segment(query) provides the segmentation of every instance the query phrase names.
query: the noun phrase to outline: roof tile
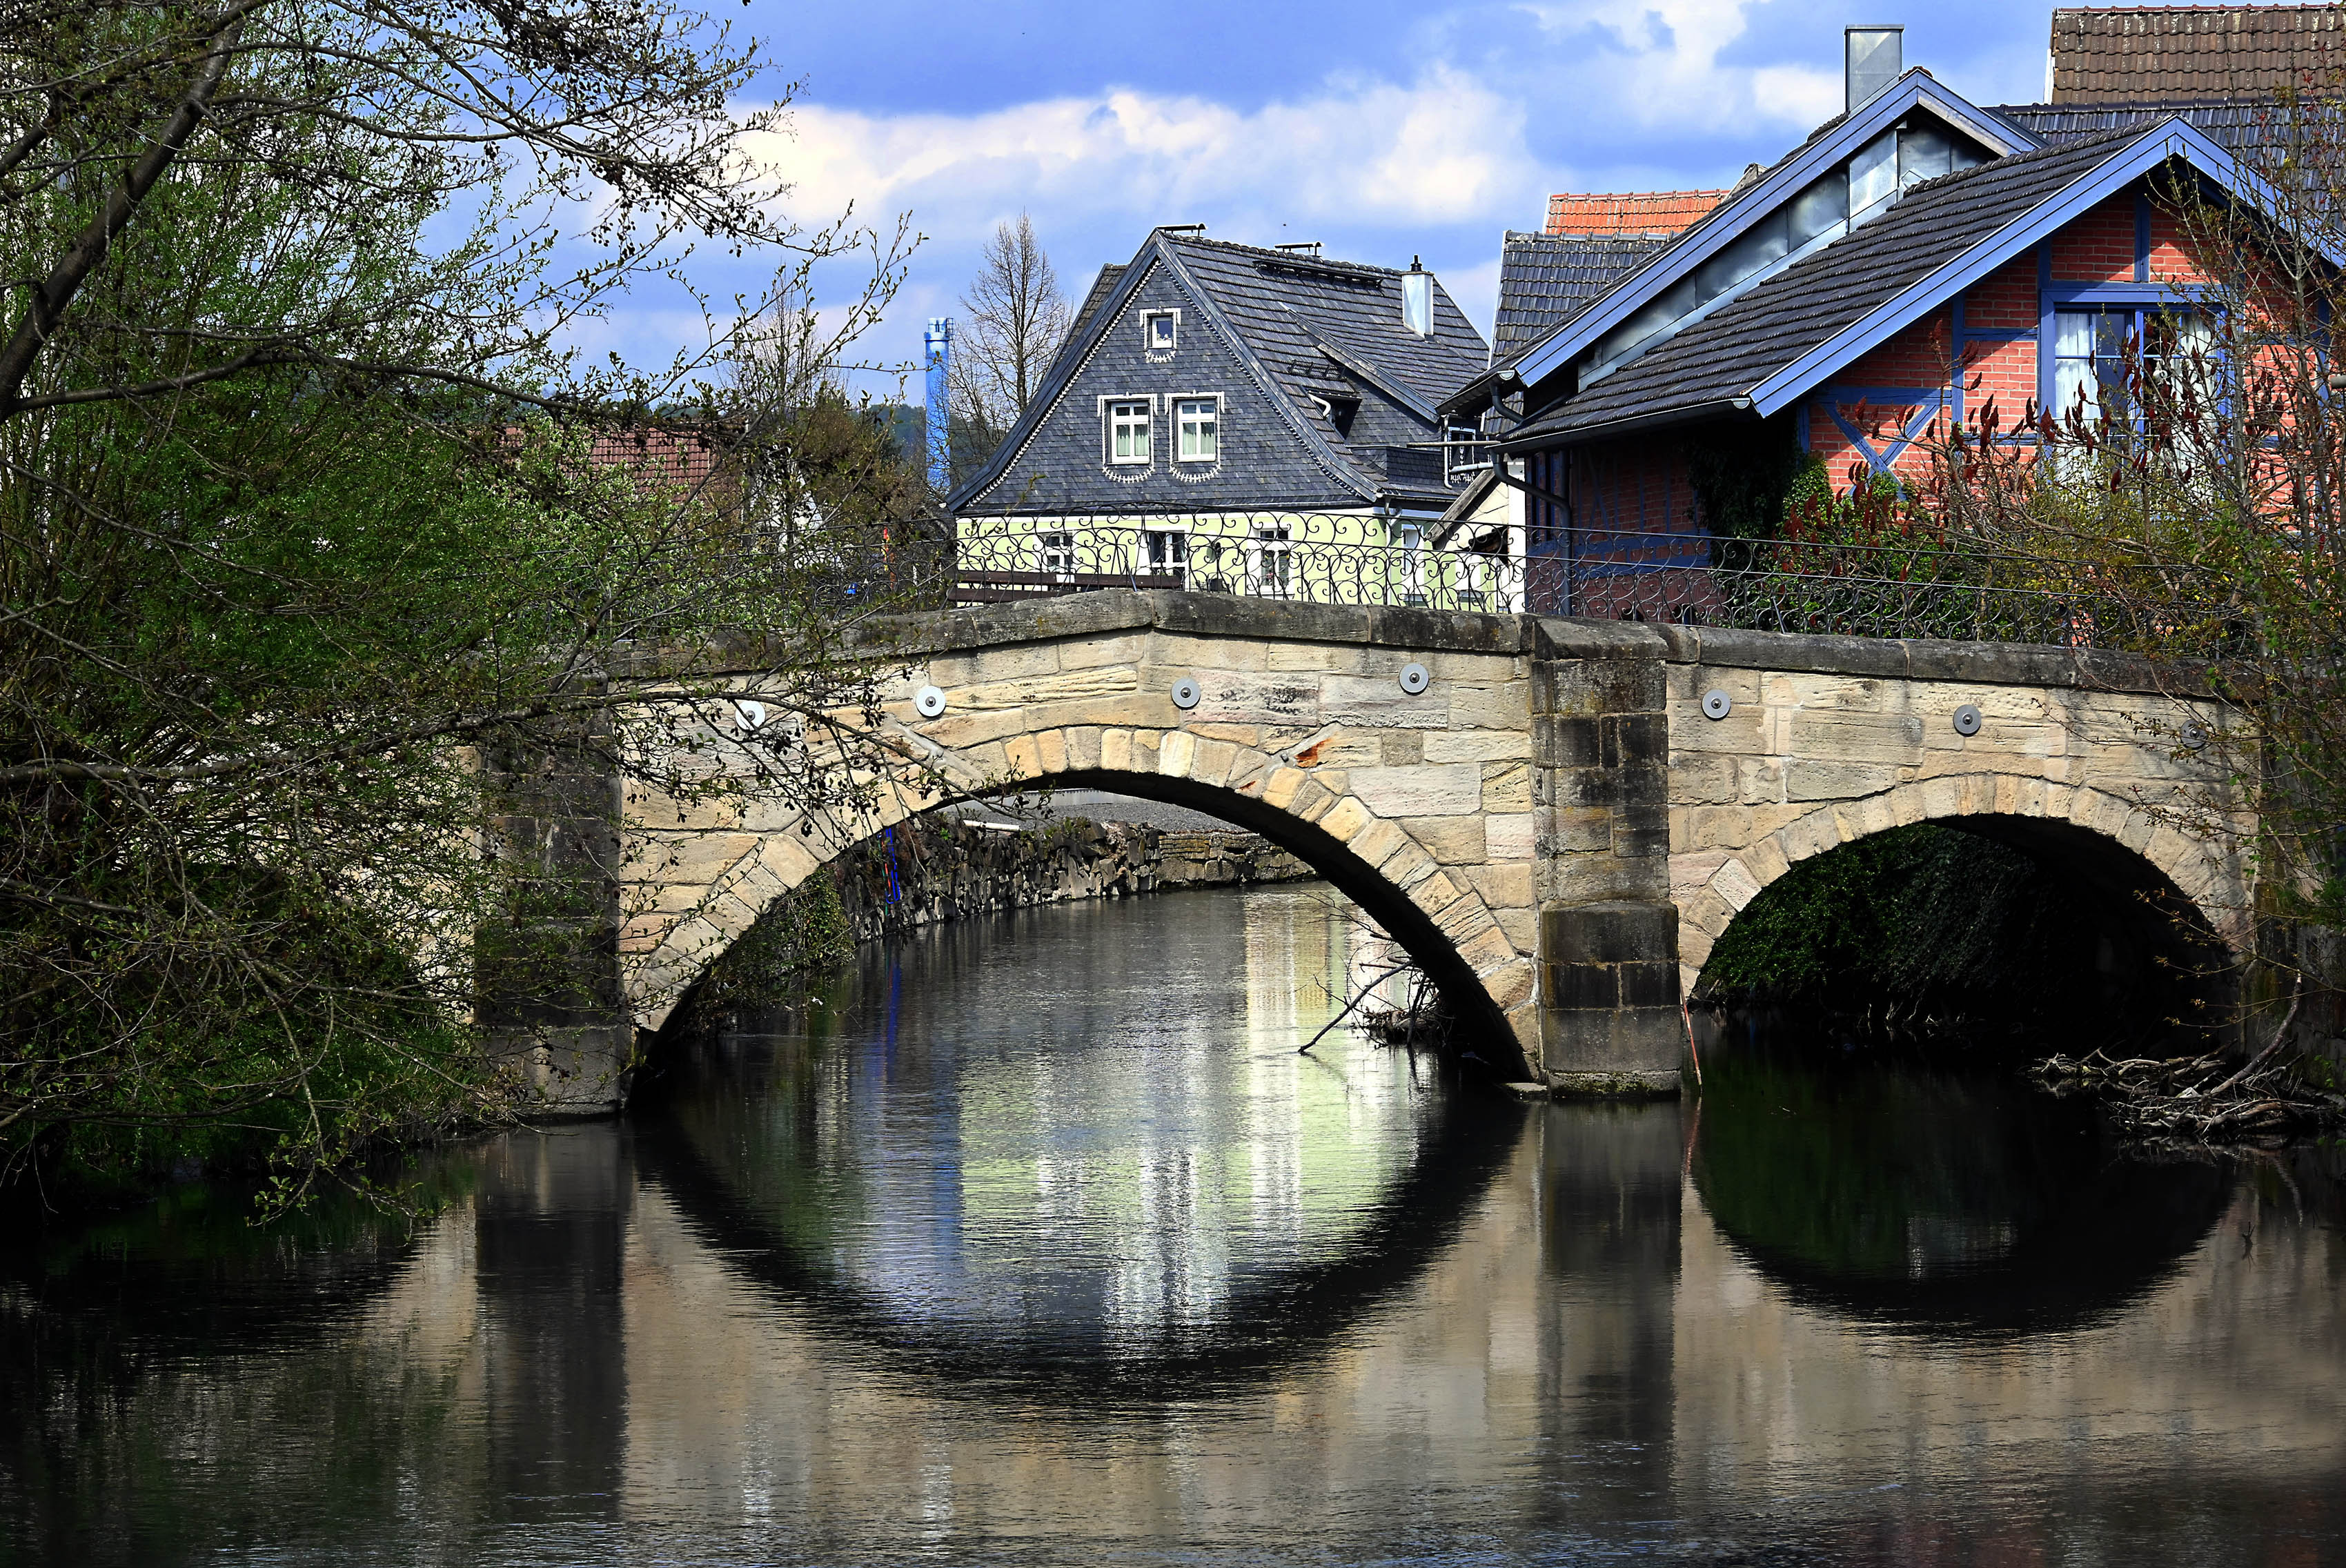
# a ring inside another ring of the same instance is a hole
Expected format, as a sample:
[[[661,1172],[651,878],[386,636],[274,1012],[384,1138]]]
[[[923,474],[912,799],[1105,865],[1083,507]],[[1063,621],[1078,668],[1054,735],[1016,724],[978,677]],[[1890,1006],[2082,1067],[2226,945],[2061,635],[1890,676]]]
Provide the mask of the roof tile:
[[[2326,94],[2337,93],[2346,68],[2346,15],[2337,5],[2255,6],[2198,6],[2055,9],[2051,20],[2052,105],[2062,106],[2270,97],[2285,89]]]
[[[1591,193],[1560,193],[1550,196],[1545,231],[1548,235],[1643,235],[1661,237],[1676,234],[1702,218],[1730,193],[1725,189],[1658,192]]]

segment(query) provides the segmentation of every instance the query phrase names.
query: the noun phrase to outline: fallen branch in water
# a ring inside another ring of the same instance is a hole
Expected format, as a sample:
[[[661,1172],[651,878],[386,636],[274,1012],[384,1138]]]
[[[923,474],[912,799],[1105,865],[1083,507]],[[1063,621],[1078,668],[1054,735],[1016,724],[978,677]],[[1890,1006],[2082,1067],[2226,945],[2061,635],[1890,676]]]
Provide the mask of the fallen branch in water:
[[[2028,1075],[2055,1093],[2094,1092],[2101,1096],[2122,1133],[2149,1140],[2226,1144],[2269,1140],[2346,1122],[2346,1096],[2306,1082],[2285,1050],[2302,997],[2301,983],[2270,1043],[2234,1070],[2219,1052],[2188,1058],[2113,1058],[2098,1049],[2079,1058],[2055,1054],[2033,1064]]]
[[[1298,1054],[1307,1054],[1326,1035],[1337,1027],[1392,974],[1415,969],[1414,963],[1404,962],[1385,968],[1363,986],[1340,1012],[1298,1050]],[[1364,1016],[1364,1024],[1369,1020]]]

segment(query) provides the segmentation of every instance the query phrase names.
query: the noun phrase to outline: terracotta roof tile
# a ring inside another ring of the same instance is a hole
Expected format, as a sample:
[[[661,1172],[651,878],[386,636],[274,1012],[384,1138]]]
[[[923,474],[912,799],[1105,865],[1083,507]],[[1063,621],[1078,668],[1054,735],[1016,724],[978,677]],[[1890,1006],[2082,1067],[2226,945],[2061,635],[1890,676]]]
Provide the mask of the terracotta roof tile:
[[[2337,92],[2346,69],[2346,15],[2337,5],[2316,5],[2058,8],[2052,14],[2053,105],[2195,101],[2271,96],[2285,89],[2327,94]]]
[[[1562,193],[1551,195],[1545,233],[1551,235],[1675,236],[1703,217],[1729,194],[1727,189],[1660,192]]]

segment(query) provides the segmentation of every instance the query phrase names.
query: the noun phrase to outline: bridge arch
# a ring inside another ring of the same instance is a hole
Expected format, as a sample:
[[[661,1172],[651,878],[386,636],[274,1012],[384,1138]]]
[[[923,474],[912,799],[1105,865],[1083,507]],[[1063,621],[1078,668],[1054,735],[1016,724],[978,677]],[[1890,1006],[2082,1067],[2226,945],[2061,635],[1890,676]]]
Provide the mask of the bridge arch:
[[[1445,640],[1432,622],[1383,636],[1352,615],[1334,624],[1343,635],[1315,639],[1307,614],[1291,646],[1169,630],[1149,618],[1057,639],[1025,626],[1021,645],[938,648],[889,687],[878,738],[906,764],[906,779],[882,782],[868,810],[833,819],[788,814],[658,830],[656,811],[628,827],[625,877],[637,885],[621,933],[623,990],[637,1027],[657,1030],[696,979],[770,907],[847,849],[948,799],[1032,787],[1094,788],[1189,807],[1260,834],[1325,876],[1415,959],[1474,1038],[1515,1048],[1493,1064],[1512,1077],[1537,1078],[1540,1042],[1527,664],[1513,627],[1470,626]],[[926,684],[946,693],[945,712],[924,718],[913,702]],[[1194,708],[1176,708],[1172,691],[1185,678],[1199,687]],[[1427,683],[1405,686],[1398,677],[1412,663],[1432,667]]]
[[[2233,957],[2244,956],[2248,930],[2242,869],[2237,859],[2125,796],[2087,785],[2062,786],[2014,771],[1986,770],[1900,783],[1864,797],[1820,804],[1742,847],[1681,860],[1673,882],[1680,914],[1681,984],[1689,995],[1713,948],[1737,916],[1795,864],[1893,828],[1928,822],[1978,834],[2061,866],[2107,895],[2131,901],[2146,897],[2183,923],[2168,942],[2227,951]]]

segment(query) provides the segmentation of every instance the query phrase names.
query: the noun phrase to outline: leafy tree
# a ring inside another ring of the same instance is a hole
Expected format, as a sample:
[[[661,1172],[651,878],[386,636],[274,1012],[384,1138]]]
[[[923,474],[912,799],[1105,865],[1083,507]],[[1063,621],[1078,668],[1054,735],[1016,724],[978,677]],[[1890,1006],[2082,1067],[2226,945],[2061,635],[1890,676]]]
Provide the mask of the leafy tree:
[[[625,776],[639,807],[709,819],[749,794],[852,810],[885,775],[862,749],[879,665],[862,627],[894,592],[887,574],[849,568],[879,554],[900,482],[837,428],[842,408],[729,372],[758,337],[720,321],[656,375],[581,364],[564,337],[705,238],[786,257],[785,276],[860,248],[872,272],[850,321],[867,322],[900,278],[906,230],[796,230],[770,217],[776,185],[745,153],[770,118],[730,110],[759,57],[668,0],[586,7],[532,0],[400,10],[308,0],[46,0],[13,15],[0,56],[0,235],[8,317],[0,371],[0,1145],[9,1169],[118,1174],[178,1156],[273,1149],[291,1196],[370,1137],[526,1107],[529,1076],[491,1044],[474,955],[525,952],[549,929],[603,942],[629,910],[580,912],[579,865],[484,828],[540,813],[552,773]],[[676,656],[715,638],[760,652],[720,688]],[[810,506],[826,517],[818,550],[774,525]],[[785,445],[790,489],[777,504],[763,489]]]

